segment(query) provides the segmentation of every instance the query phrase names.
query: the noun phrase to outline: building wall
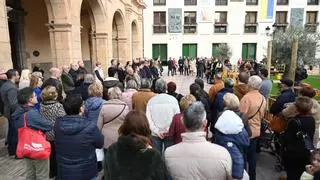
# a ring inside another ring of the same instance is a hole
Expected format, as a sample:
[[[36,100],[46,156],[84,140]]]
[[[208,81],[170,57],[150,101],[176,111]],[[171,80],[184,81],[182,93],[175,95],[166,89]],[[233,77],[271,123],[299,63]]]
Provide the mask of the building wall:
[[[7,9],[5,3],[6,3],[5,0],[0,0],[0,42],[0,60],[1,68],[8,69],[12,67],[11,55],[11,51],[9,35],[8,27],[7,14]]]
[[[227,43],[231,48],[232,52],[232,56],[230,59],[232,63],[236,63],[242,56],[242,43],[257,43],[256,58],[257,60],[261,60],[267,55],[267,41],[271,38],[266,36],[266,31],[265,29],[268,25],[271,29],[275,21],[276,11],[288,11],[287,18],[288,23],[290,23],[290,18],[291,8],[304,8],[303,26],[305,24],[306,16],[306,11],[320,11],[320,6],[307,6],[307,0],[289,0],[289,5],[282,5],[284,6],[275,5],[273,15],[273,19],[264,22],[260,17],[261,9],[261,0],[259,0],[258,5],[246,5],[246,0],[239,2],[232,2],[228,1],[228,6],[216,6],[214,0],[208,0],[204,1],[198,0],[198,5],[196,6],[184,6],[184,0],[174,0],[176,1],[167,0],[165,6],[153,6],[153,0],[146,0],[147,7],[144,11],[144,56],[148,58],[152,58],[152,44],[168,44],[168,57],[179,58],[182,54],[182,44],[187,43],[196,43],[198,47],[197,52],[198,57],[212,57],[212,43]],[[167,34],[153,34],[153,11],[166,11],[166,16],[167,26],[168,28],[168,8],[182,8],[182,33],[169,33],[167,29]],[[197,32],[194,34],[184,34],[183,31],[184,18],[183,11],[197,11]],[[227,33],[223,34],[214,33],[214,13],[217,11],[227,11],[227,18],[228,26]],[[257,11],[257,20],[258,24],[257,29],[257,33],[249,34],[244,33],[245,15],[247,11]],[[213,18],[213,22],[199,22],[199,15],[202,9],[209,9]],[[209,2],[209,4],[199,4],[202,2]],[[318,12],[318,22],[320,15]],[[274,0],[274,4],[278,1]]]

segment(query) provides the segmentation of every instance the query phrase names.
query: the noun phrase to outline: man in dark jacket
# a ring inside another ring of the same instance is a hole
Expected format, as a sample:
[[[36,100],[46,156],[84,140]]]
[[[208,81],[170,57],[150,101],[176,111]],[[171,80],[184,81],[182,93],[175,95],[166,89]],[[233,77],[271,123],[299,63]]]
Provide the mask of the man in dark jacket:
[[[61,102],[63,100],[62,91],[62,85],[60,80],[58,79],[61,77],[61,73],[60,69],[56,68],[52,68],[50,69],[51,75],[51,77],[44,82],[41,88],[43,89],[47,86],[52,86],[56,87],[58,93],[58,97],[57,100]]]
[[[180,75],[183,75],[184,69],[184,58],[183,60],[181,56],[178,61]]]
[[[82,73],[87,74],[88,72],[86,68],[85,69],[85,65],[83,61],[78,61],[79,70],[78,68],[79,73]]]
[[[174,76],[173,70],[174,66],[173,60],[171,58],[171,56],[168,61],[168,75],[169,77],[171,71],[171,76]]]
[[[0,90],[2,86],[7,80],[7,76],[5,70],[1,69],[0,70]],[[2,116],[4,112],[4,104],[0,93],[0,112]]]
[[[33,91],[33,88],[27,87],[19,90],[17,98],[18,102],[20,106],[16,108],[15,112],[12,115],[12,119],[15,123],[16,131],[24,126],[24,115],[26,112],[26,119],[25,119],[27,127],[45,132],[53,130],[53,122],[45,119],[35,107],[35,104],[37,104],[37,97]],[[48,179],[49,175],[49,159],[44,160],[24,158],[27,168],[27,175],[26,179]]]
[[[295,95],[292,88],[293,84],[294,84],[293,81],[288,78],[284,78],[280,80],[280,85],[281,93],[277,98],[276,100],[272,105],[270,109],[270,113],[274,115],[278,115],[285,107],[285,104],[290,103],[295,101]]]
[[[15,129],[14,121],[10,118],[12,114],[18,106],[17,95],[18,89],[16,84],[19,82],[19,78],[20,78],[18,71],[14,69],[11,69],[7,71],[8,82],[7,80],[2,86],[0,92],[1,90],[1,97],[3,101],[4,105],[4,115],[8,120],[9,124],[7,142],[8,140],[8,152],[10,156],[15,155],[16,151],[17,139],[17,132]]]
[[[95,178],[97,175],[97,160],[95,152],[95,148],[102,148],[104,142],[104,138],[100,131],[98,130],[97,125],[83,118],[81,115],[83,113],[82,104],[83,103],[81,97],[77,95],[72,96],[68,96],[63,104],[65,110],[67,115],[61,118],[57,119],[54,129],[55,133],[56,152],[58,175],[57,179],[68,179],[87,180]]]
[[[63,71],[61,77],[61,79],[63,87],[64,92],[68,95],[73,91],[74,91],[75,88],[75,84],[72,78],[72,76],[68,73],[70,68],[68,65],[64,65],[63,67]]]
[[[113,77],[118,78],[118,66],[117,68],[118,64],[118,63],[116,59],[112,59],[111,61],[111,65],[108,69],[108,75],[109,77]]]

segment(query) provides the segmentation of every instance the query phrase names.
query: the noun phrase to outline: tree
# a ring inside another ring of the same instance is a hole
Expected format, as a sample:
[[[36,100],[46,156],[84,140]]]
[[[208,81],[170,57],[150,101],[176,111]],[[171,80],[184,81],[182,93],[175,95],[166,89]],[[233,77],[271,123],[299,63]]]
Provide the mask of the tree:
[[[272,64],[284,64],[288,67],[291,61],[292,43],[294,39],[297,39],[299,43],[298,46],[298,57],[297,62],[299,66],[315,64],[318,61],[315,59],[316,49],[320,47],[319,40],[320,42],[320,33],[310,33],[309,29],[301,28],[289,28],[285,31],[276,31],[273,36],[273,41]],[[286,71],[289,71],[290,68],[286,68]]]
[[[224,43],[220,44],[219,45],[217,48],[217,52],[219,56],[219,58],[224,59],[222,60],[228,59],[232,56],[232,52],[230,46],[229,48],[228,44]]]

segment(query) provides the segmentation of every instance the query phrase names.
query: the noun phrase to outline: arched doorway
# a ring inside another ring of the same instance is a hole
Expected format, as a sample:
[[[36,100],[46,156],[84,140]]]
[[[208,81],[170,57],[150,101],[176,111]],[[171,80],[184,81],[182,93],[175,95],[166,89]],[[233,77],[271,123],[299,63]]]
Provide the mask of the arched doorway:
[[[82,60],[84,61],[86,69],[90,71],[91,71],[93,63],[92,62],[93,57],[93,53],[92,35],[93,33],[92,26],[93,28],[92,23],[95,23],[93,22],[92,21],[92,13],[88,3],[87,0],[84,0],[81,7],[80,21],[81,29],[81,46]]]
[[[47,72],[52,67],[51,58],[51,54],[50,39],[47,24],[49,20],[48,15],[46,3],[42,0],[6,0],[6,5],[10,7],[10,11],[8,13],[8,23],[10,40],[11,50],[11,56],[12,60],[13,68],[20,70],[24,68],[32,68],[36,64],[40,64],[43,69]]]
[[[125,46],[126,42],[125,34],[124,23],[122,15],[119,11],[116,11],[113,17],[112,28],[112,55],[113,59],[118,59],[121,63],[125,63],[126,61],[126,50]]]
[[[131,48],[132,52],[132,59],[134,59],[138,58],[139,54],[138,56],[138,33],[137,26],[135,22],[132,22],[131,27],[131,42],[132,50]]]

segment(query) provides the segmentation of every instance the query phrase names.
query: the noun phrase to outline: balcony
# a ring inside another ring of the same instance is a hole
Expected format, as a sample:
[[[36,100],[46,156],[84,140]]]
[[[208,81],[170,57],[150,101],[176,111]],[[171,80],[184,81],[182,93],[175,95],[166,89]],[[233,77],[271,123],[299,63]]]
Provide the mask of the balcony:
[[[228,0],[216,0],[215,3],[215,5],[221,6],[225,6],[228,5]]]
[[[244,33],[256,33],[257,31],[257,25],[259,24],[255,23],[251,23],[253,24],[245,24],[244,27]]]
[[[247,0],[246,3],[246,5],[258,5],[258,0]]]
[[[289,4],[289,0],[277,0],[277,5],[288,5]]]
[[[189,34],[193,34],[197,32],[197,24],[184,24],[184,33]]]
[[[308,0],[307,6],[308,5],[319,5],[319,0]]]
[[[166,24],[154,24],[153,27],[153,33],[156,34],[165,34],[166,32],[167,27]]]
[[[316,33],[317,32],[317,28],[319,24],[320,23],[316,23],[312,24],[305,24],[305,28],[307,32],[312,33]]]
[[[214,27],[214,33],[227,33],[227,26],[228,26],[227,22],[215,22]]]

